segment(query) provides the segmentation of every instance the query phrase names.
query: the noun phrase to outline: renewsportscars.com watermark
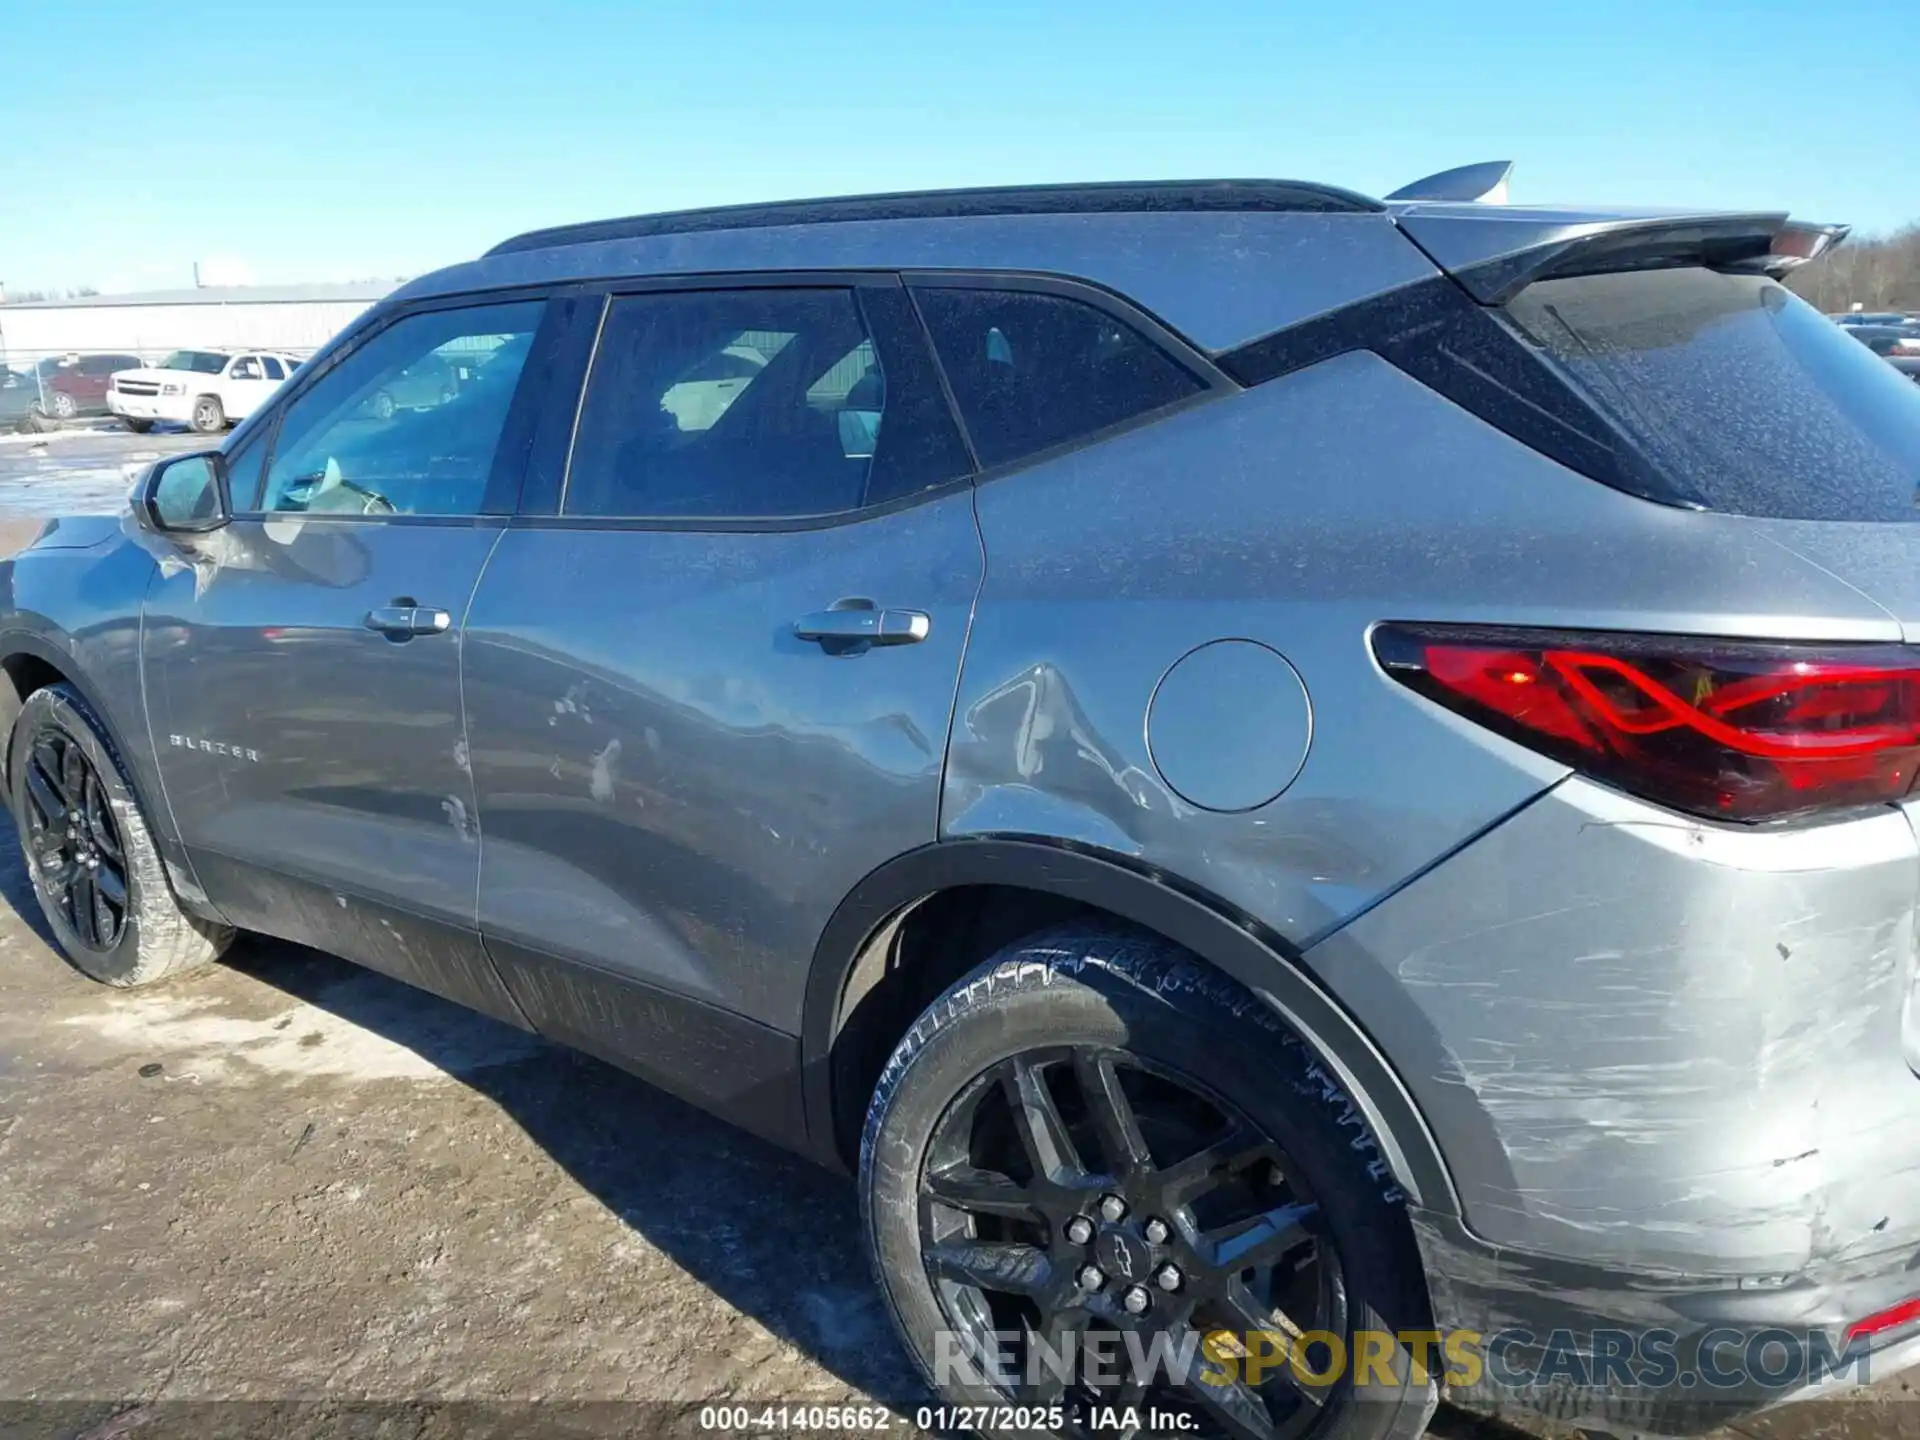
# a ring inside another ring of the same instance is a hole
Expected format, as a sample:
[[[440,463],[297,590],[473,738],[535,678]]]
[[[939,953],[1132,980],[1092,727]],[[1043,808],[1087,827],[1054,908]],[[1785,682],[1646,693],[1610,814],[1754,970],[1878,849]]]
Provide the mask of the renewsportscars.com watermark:
[[[1557,1330],[1544,1334],[1515,1327],[1488,1334],[1472,1331],[1355,1331],[1350,1340],[1332,1332],[1225,1331],[1141,1334],[1133,1331],[1067,1332],[1055,1344],[1025,1331],[995,1331],[985,1344],[973,1332],[937,1331],[935,1338],[935,1378],[940,1385],[988,1385],[1012,1392],[1057,1381],[1103,1389],[1128,1383],[1225,1386],[1243,1383],[1256,1387],[1281,1374],[1307,1389],[1324,1389],[1350,1377],[1355,1388],[1435,1381],[1448,1387],[1473,1388],[1488,1384],[1517,1392],[1566,1385],[1620,1391],[1790,1391],[1838,1377],[1865,1385],[1870,1379],[1867,1337],[1844,1346],[1822,1331],[1716,1329],[1690,1348],[1674,1330]]]

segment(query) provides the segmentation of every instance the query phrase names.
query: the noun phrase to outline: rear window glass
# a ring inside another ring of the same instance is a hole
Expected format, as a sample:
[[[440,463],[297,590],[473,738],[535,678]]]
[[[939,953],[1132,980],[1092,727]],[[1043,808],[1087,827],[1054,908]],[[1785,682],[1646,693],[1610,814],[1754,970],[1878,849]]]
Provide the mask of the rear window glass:
[[[170,370],[182,370],[210,374],[218,374],[224,369],[229,357],[219,353],[181,350],[174,352],[163,360],[158,368]]]
[[[981,464],[988,467],[1007,463],[1152,411],[1203,390],[1202,382],[1133,328],[1092,305],[1050,294],[985,289],[928,287],[914,291]]]
[[[1754,516],[1826,520],[1920,521],[1920,390],[1840,327],[1769,279],[1687,268],[1578,277],[1535,283],[1510,303],[1509,314],[1525,334],[1551,355],[1593,403],[1607,413],[1668,483],[1713,510]]]

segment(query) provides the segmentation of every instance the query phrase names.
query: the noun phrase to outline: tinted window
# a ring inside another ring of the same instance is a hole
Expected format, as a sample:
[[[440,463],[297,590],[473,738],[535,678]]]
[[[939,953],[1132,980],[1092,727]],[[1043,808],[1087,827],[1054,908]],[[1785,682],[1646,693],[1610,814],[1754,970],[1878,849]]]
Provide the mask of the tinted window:
[[[263,464],[266,456],[268,427],[254,429],[243,446],[228,452],[227,464],[230,504],[238,510],[253,508],[260,490]]]
[[[1713,509],[1758,516],[1816,519],[1920,520],[1920,393],[1866,346],[1771,280],[1691,268],[1582,277],[1536,283],[1511,302],[1510,315],[1627,434],[1644,458],[1672,484]]]
[[[267,378],[278,381],[285,379],[285,371],[279,360],[271,356],[262,357],[262,362]]]
[[[545,305],[535,301],[415,314],[386,327],[324,374],[289,406],[281,421],[261,509],[374,516],[389,514],[473,515],[480,512],[494,457],[523,365]],[[422,411],[371,402],[403,373],[429,356],[461,356],[471,376],[450,401]]]
[[[982,289],[926,288],[914,291],[982,465],[1005,463],[1165,406],[1205,389],[1201,381],[1133,328],[1092,305],[1055,295]]]
[[[837,513],[964,474],[964,464],[932,379],[905,365],[895,374],[884,365],[855,294],[845,289],[687,291],[615,299],[606,318],[585,397],[565,494],[565,513],[596,516],[756,518]]]
[[[226,367],[229,357],[221,353],[182,350],[174,352],[161,361],[157,368],[191,371],[199,373],[218,374]]]

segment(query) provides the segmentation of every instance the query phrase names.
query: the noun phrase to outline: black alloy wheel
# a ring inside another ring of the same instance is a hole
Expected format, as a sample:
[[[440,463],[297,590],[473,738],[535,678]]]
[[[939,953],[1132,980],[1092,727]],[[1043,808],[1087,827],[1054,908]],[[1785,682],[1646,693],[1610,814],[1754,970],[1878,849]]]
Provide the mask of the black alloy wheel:
[[[94,952],[110,952],[120,943],[127,921],[129,901],[126,855],[120,829],[100,776],[71,735],[49,726],[34,734],[24,775],[29,847],[33,856],[35,881],[50,905],[66,919],[79,943]]]
[[[921,1171],[919,1215],[922,1254],[944,1318],[977,1345],[991,1347],[994,1335],[1018,1335],[1016,1403],[1086,1416],[1147,1406],[1191,1413],[1202,1428],[1252,1440],[1292,1440],[1320,1419],[1333,1387],[1307,1382],[1285,1358],[1309,1331],[1345,1335],[1348,1318],[1342,1271],[1313,1193],[1280,1146],[1241,1110],[1197,1081],[1120,1047],[1078,1044],[1023,1051],[990,1067],[957,1095],[935,1126]],[[1119,1357],[1152,1353],[1155,1335],[1173,1349],[1224,1344],[1241,1356],[1248,1337],[1261,1335],[1275,1357],[1256,1386],[1238,1371],[1228,1383],[1209,1383],[1198,1364],[1144,1373],[1124,1362],[1104,1385],[1082,1368],[1064,1376],[1050,1358],[1075,1351],[1072,1338],[1117,1331],[1106,1343]],[[1312,1342],[1298,1352],[1309,1375],[1329,1374],[1334,1357]]]

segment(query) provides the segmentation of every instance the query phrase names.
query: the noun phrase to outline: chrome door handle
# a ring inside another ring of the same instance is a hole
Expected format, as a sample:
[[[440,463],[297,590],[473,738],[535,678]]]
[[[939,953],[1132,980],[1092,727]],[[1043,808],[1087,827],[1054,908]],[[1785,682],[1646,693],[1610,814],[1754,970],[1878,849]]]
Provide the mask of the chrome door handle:
[[[815,612],[795,622],[794,633],[799,639],[823,643],[827,646],[912,644],[925,640],[930,632],[930,618],[925,612],[897,609],[883,609],[861,606]]]
[[[367,628],[397,639],[443,633],[451,627],[450,612],[432,607],[412,605],[394,605],[374,608],[367,613],[364,623]]]

